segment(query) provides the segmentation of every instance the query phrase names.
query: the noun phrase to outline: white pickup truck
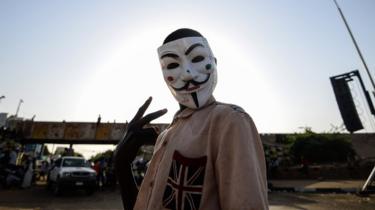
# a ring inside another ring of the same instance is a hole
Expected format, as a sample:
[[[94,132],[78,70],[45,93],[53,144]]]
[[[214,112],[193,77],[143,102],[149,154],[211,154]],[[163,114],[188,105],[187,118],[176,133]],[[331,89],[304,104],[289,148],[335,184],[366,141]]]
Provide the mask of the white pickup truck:
[[[88,194],[92,194],[96,188],[96,172],[90,166],[87,160],[82,157],[64,156],[57,159],[54,163],[48,175],[47,186],[52,189],[55,195],[60,194],[62,190],[71,189],[84,189]]]

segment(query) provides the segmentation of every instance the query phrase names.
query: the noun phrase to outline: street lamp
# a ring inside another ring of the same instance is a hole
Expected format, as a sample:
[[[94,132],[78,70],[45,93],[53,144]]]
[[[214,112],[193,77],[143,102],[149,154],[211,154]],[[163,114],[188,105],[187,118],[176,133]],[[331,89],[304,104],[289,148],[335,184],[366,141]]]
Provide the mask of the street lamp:
[[[23,103],[24,102],[21,98],[18,104],[17,110],[15,116],[16,118],[17,116],[22,102]]]
[[[0,97],[0,102],[1,100],[2,99],[7,98],[3,95],[1,96]]]

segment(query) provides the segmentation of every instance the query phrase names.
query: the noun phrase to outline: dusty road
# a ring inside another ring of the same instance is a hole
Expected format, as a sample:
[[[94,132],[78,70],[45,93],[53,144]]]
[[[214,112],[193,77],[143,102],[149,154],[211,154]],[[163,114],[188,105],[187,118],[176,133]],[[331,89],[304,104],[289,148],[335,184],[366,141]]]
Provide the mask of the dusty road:
[[[18,209],[27,210],[99,210],[113,210],[122,209],[121,200],[118,190],[110,191],[111,190],[99,191],[90,196],[87,195],[83,192],[78,191],[65,193],[61,196],[54,196],[51,192],[46,190],[43,186],[34,186],[33,188],[24,190],[16,189],[12,189],[8,190],[0,189],[0,210],[14,210]],[[301,210],[305,209],[312,210],[321,210],[325,209],[334,210],[355,210],[359,209],[364,210],[375,210],[375,194],[368,197],[360,197],[350,194],[323,194],[289,193],[283,193],[269,193],[270,209],[273,210],[286,210],[292,209]]]

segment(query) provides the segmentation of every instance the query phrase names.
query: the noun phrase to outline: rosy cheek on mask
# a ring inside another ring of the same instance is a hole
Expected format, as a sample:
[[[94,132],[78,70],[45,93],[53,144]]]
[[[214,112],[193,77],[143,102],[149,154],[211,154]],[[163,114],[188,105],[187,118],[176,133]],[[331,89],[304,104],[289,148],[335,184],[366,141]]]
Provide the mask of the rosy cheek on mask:
[[[167,79],[170,83],[171,82],[175,80],[174,79],[172,76],[168,76]]]

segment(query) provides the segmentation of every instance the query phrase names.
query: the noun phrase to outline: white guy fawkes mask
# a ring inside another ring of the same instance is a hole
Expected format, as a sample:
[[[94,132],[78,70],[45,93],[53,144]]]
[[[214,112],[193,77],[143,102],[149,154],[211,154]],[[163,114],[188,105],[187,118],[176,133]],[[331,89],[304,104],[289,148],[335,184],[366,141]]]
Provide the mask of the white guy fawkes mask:
[[[186,37],[169,42],[158,48],[158,53],[164,78],[165,81],[172,94],[179,103],[185,106],[193,109],[197,109],[205,105],[210,97],[211,97],[217,82],[217,75],[216,62],[211,50],[206,39],[202,37]]]

